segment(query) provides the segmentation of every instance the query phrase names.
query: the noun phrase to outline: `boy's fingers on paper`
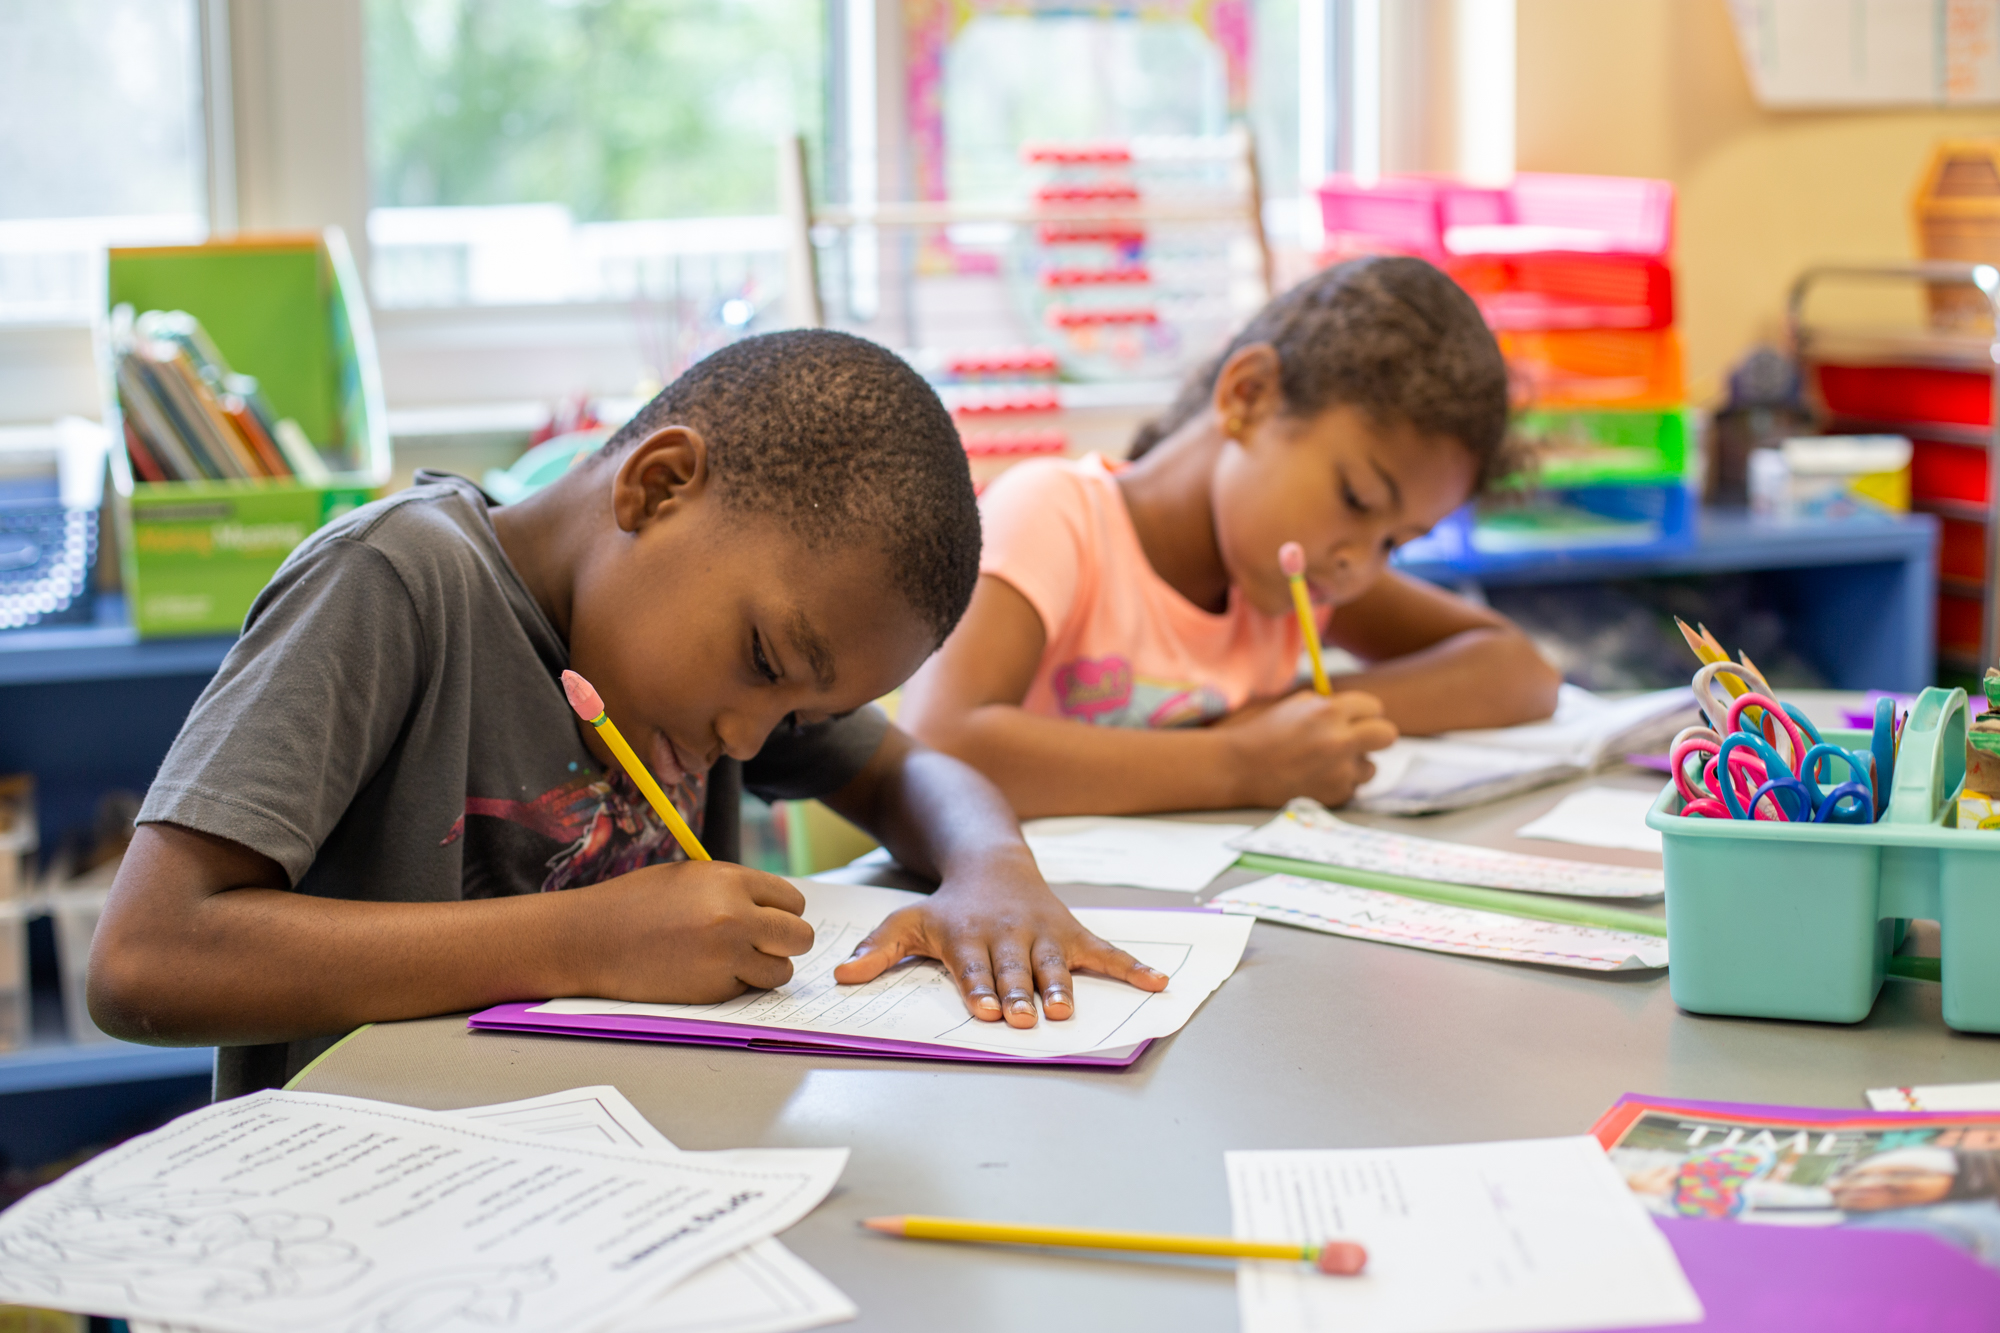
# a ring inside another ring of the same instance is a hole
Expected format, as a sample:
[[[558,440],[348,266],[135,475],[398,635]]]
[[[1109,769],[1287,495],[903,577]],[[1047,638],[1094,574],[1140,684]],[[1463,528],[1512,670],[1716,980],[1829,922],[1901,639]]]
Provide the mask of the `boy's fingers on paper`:
[[[1392,722],[1382,718],[1369,718],[1353,724],[1351,733],[1358,749],[1368,751],[1383,749],[1392,744],[1398,739],[1399,731]]]
[[[990,957],[983,944],[953,946],[947,950],[952,957],[945,960],[950,967],[970,1013],[977,1019],[984,1021],[999,1021],[1004,1013],[996,992]]]
[[[840,984],[858,984],[873,980],[912,951],[913,941],[916,937],[910,920],[913,909],[903,909],[890,915],[858,944],[849,959],[835,967],[834,978]]]
[[[744,951],[736,966],[736,976],[745,985],[753,988],[769,990],[784,985],[792,979],[794,968],[789,958],[779,957],[754,949]]]
[[[1169,976],[1141,962],[1132,955],[1079,926],[1080,940],[1069,950],[1069,962],[1071,966],[1090,970],[1148,991],[1162,991],[1168,986]]]
[[[774,875],[760,874],[753,883],[751,894],[752,900],[762,907],[775,908],[797,917],[802,915],[807,901],[799,889],[788,881]]]
[[[768,907],[758,907],[752,919],[752,940],[759,952],[782,957],[798,956],[809,952],[814,942],[813,927],[801,917],[785,910]]]
[[[1074,1012],[1074,987],[1066,956],[1060,942],[1045,938],[1037,946],[1034,959],[1036,981],[1043,998],[1044,1012],[1051,1021],[1066,1021]]]
[[[997,979],[1002,1013],[1009,1026],[1025,1028],[1035,1026],[1038,1020],[1035,1002],[1035,974],[1030,965],[1028,951],[1020,940],[1004,939],[992,946],[991,956]]]

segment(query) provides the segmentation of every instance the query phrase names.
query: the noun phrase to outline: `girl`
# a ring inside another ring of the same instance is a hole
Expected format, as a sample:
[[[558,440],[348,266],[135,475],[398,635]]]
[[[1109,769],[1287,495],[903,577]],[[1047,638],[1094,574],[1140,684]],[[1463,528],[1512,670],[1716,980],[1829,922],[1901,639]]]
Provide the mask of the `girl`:
[[[1374,772],[1366,756],[1402,735],[1522,723],[1551,713],[1560,677],[1505,618],[1388,568],[1389,554],[1457,509],[1492,477],[1508,420],[1506,367],[1472,300],[1437,269],[1416,258],[1361,258],[1324,271],[1270,302],[1137,441],[1126,466],[1098,457],[1023,463],[985,491],[982,571],[969,611],[943,648],[905,687],[901,720],[924,741],[976,765],[1003,787],[1020,816],[1276,806],[1299,794],[1340,805]],[[1289,540],[1303,544],[1310,595],[1328,618],[1324,638],[1367,665],[1338,679],[1331,698],[1300,690],[1302,643],[1278,551]]]

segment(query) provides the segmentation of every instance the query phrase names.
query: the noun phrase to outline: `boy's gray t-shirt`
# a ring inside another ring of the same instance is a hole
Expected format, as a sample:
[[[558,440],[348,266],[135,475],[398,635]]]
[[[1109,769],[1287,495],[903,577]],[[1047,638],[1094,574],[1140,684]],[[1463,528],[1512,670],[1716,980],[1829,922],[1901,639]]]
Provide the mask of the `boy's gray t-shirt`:
[[[680,854],[667,830],[619,769],[605,771],[589,753],[559,682],[568,650],[501,551],[479,488],[461,478],[424,473],[413,487],[341,518],[312,536],[291,555],[249,611],[243,634],[195,705],[145,798],[138,821],[176,824],[238,842],[277,861],[301,893],[373,901],[435,901],[531,893],[593,883]],[[880,710],[869,708],[830,722],[776,733],[744,768],[745,787],[769,799],[821,796],[848,783],[873,756],[888,728]],[[699,815],[698,782],[672,793],[685,814]]]

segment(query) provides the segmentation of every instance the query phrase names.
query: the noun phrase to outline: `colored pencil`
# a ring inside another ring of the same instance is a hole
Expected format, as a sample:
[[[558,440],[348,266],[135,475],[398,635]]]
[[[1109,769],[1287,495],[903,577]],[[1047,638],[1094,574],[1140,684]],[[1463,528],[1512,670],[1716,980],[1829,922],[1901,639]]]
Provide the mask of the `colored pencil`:
[[[576,713],[596,729],[690,860],[708,861],[712,859],[654,778],[609,718],[599,694],[579,673],[565,669],[562,680],[566,695]]]
[[[1315,691],[1323,697],[1331,694],[1330,682],[1325,670],[1321,644],[1304,576],[1305,557],[1301,546],[1295,542],[1288,542],[1281,546],[1279,554],[1281,567],[1286,575],[1303,639],[1308,650]]]
[[[1172,1234],[1077,1228],[1044,1227],[925,1216],[894,1216],[863,1219],[861,1226],[879,1233],[904,1238],[1163,1253],[1308,1262],[1328,1275],[1345,1276],[1359,1274],[1366,1265],[1366,1248],[1354,1241],[1330,1240],[1318,1245],[1295,1242],[1264,1242]]]

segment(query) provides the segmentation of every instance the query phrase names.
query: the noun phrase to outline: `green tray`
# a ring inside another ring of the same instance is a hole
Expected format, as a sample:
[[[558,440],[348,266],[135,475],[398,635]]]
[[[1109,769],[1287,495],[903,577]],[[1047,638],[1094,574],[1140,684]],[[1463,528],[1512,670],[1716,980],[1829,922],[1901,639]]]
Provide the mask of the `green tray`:
[[[124,448],[111,450],[111,503],[128,606],[141,638],[237,631],[250,605],[291,550],[321,525],[379,495],[391,474],[391,453],[372,331],[354,265],[338,227],[325,232],[250,238],[192,246],[113,249],[107,260],[107,305],[129,302],[139,311],[178,308],[196,316],[236,371],[255,376],[277,416],[295,418],[314,444],[330,454],[331,476],[319,483],[265,480],[146,483],[134,477]],[[107,420],[117,432],[121,420],[115,385],[105,368]]]

